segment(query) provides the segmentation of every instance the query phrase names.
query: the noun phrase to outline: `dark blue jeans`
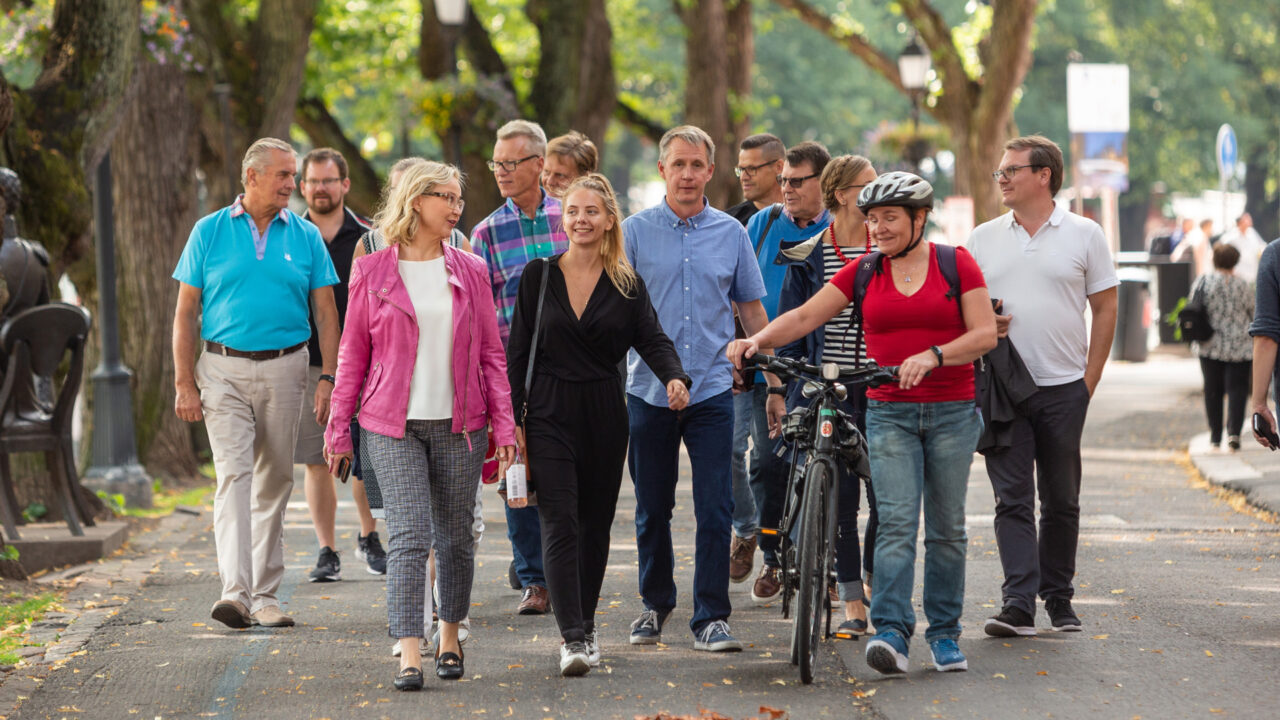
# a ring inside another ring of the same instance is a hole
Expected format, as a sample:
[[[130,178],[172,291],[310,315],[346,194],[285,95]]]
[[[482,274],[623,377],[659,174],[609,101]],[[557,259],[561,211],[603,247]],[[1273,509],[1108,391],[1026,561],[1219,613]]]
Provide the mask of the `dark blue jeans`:
[[[694,586],[694,611],[689,626],[696,633],[713,620],[726,620],[731,612],[728,560],[732,515],[732,487],[730,463],[734,414],[732,392],[728,390],[678,412],[649,404],[631,394],[627,399],[631,439],[627,456],[636,494],[635,522],[639,563],[639,590],[646,608],[666,614],[677,605],[671,523],[678,477],[679,447],[683,440],[692,466],[692,490],[696,523]]]
[[[504,503],[507,525],[507,534],[512,546],[516,572],[522,587],[531,585],[546,586],[543,568],[543,558],[540,517],[537,507],[513,508]]]

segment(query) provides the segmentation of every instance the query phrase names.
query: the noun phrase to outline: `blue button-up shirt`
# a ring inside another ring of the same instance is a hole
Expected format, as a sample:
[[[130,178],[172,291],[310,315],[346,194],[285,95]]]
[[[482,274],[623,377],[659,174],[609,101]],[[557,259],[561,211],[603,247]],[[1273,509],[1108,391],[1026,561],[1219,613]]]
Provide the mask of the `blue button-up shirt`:
[[[623,224],[626,255],[644,281],[664,332],[672,339],[684,369],[693,380],[690,403],[698,403],[728,390],[732,384],[731,365],[725,355],[726,345],[734,338],[733,303],[745,303],[760,299],[765,295],[764,283],[745,229],[735,218],[706,204],[701,212],[685,221],[679,218],[665,201],[626,219]],[[628,357],[628,392],[654,406],[667,407],[665,387],[632,349]]]

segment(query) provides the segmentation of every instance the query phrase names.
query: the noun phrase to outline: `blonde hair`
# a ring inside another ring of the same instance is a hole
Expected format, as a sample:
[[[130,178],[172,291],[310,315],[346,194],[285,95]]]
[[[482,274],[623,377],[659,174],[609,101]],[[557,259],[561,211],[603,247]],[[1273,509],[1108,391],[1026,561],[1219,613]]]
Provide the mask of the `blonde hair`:
[[[567,200],[571,194],[579,190],[588,190],[597,194],[603,202],[606,213],[615,220],[612,228],[605,231],[600,244],[600,253],[605,271],[612,283],[624,297],[631,298],[636,290],[637,276],[625,254],[620,212],[615,193],[608,179],[599,173],[589,173],[574,180],[566,190],[563,197]]]
[[[413,201],[437,186],[456,180],[461,187],[464,181],[462,174],[455,166],[427,160],[415,163],[404,169],[397,183],[391,190],[382,207],[375,216],[374,225],[389,246],[409,242],[418,230],[419,218],[413,207]]]
[[[834,211],[839,208],[839,203],[836,197],[837,192],[850,186],[859,175],[872,166],[871,160],[859,155],[843,155],[831,159],[822,172],[820,181],[824,204],[827,209]]]
[[[276,138],[266,137],[255,141],[248,149],[242,160],[242,170],[241,179],[243,186],[248,184],[248,172],[251,168],[261,174],[273,151],[287,152],[296,158],[296,152],[292,146],[286,142]]]

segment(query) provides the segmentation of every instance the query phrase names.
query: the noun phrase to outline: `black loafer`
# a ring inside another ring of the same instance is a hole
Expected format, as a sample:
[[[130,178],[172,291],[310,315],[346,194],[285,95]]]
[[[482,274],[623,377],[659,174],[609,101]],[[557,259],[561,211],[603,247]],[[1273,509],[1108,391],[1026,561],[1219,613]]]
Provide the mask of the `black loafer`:
[[[395,678],[394,683],[395,688],[402,691],[420,691],[423,687],[423,674],[421,668],[404,668],[399,672]]]
[[[451,652],[444,652],[436,657],[436,673],[438,678],[443,679],[454,680],[462,678],[464,674],[463,658],[460,654]]]

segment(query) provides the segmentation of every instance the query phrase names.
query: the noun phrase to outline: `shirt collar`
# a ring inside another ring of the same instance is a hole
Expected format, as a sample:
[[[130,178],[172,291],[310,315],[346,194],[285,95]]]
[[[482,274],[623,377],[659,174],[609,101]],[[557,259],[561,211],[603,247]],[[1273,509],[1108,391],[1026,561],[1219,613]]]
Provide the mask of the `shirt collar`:
[[[1065,218],[1068,211],[1063,204],[1055,202],[1054,208],[1045,224],[1055,227],[1059,227]],[[1011,230],[1018,225],[1013,211],[1009,211],[1005,217],[1005,225]]]
[[[234,218],[248,213],[242,203],[244,195],[240,193],[230,207],[230,216]],[[282,208],[277,215],[279,219],[287,224],[289,220],[289,213],[287,208]]]
[[[541,189],[542,197],[534,216],[531,220],[536,219],[538,215],[546,215],[548,208],[548,200],[554,199],[543,189]],[[515,203],[512,198],[506,198],[505,205],[510,212],[521,218],[529,219]]]
[[[703,197],[703,206],[702,210],[693,216],[687,219],[680,218],[670,206],[665,195],[661,204],[661,209],[664,220],[668,222],[673,228],[679,226],[682,222],[686,222],[695,230],[708,220],[710,213],[712,209],[706,197]]]
[[[825,226],[829,218],[829,211],[824,207],[820,214],[813,219],[808,225],[800,229],[811,229],[815,227]],[[795,220],[794,216],[784,207],[782,213],[785,218],[794,224],[799,228],[799,224]]]

